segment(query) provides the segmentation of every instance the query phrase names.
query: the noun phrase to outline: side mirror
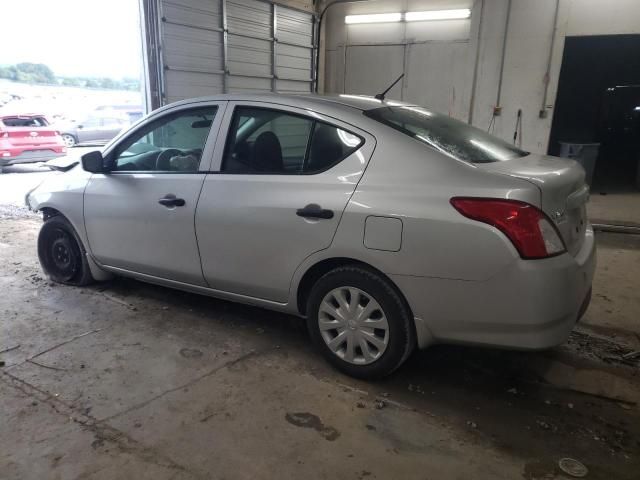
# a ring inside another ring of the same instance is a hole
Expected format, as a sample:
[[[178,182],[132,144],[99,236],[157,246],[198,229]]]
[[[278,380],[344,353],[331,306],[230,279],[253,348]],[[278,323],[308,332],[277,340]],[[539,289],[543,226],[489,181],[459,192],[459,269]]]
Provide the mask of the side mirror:
[[[92,151],[81,156],[82,167],[86,171],[93,173],[104,173],[109,170],[105,167],[105,162],[102,153],[99,151]]]

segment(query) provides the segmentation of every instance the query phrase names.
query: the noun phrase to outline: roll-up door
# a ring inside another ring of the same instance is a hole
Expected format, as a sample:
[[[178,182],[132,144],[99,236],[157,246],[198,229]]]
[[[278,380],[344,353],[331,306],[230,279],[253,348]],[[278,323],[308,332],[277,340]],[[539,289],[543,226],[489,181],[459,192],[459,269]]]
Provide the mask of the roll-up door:
[[[144,18],[147,89],[151,108],[187,98],[231,92],[278,91],[283,92],[311,92],[314,67],[315,19],[313,14],[261,0],[142,0]]]
[[[282,92],[309,92],[311,88],[311,83],[313,76],[314,48],[314,23],[311,15],[277,5],[276,10],[276,34],[275,53],[276,77],[275,90]]]

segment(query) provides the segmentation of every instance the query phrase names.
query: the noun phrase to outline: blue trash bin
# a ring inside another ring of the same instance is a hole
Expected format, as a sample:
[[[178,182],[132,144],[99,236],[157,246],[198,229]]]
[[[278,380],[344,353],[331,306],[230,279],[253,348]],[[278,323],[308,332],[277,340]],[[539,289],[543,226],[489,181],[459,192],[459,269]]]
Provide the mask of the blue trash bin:
[[[560,154],[559,156],[573,159],[582,165],[586,173],[586,183],[590,186],[592,185],[594,170],[600,147],[600,143],[584,143],[564,142],[560,142]]]

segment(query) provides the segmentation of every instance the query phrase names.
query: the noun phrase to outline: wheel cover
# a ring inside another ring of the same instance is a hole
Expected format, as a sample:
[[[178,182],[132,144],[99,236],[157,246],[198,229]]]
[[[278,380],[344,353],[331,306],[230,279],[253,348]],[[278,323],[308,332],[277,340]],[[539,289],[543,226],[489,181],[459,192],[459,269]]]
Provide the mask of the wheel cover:
[[[64,281],[70,281],[76,274],[78,267],[78,256],[75,248],[75,242],[66,231],[57,228],[53,233],[49,245],[50,267],[59,278]]]
[[[341,359],[351,364],[364,365],[372,363],[379,359],[387,349],[389,338],[389,325],[385,314],[378,302],[369,294],[355,287],[339,287],[327,293],[320,304],[318,314],[318,325],[322,337],[330,351]]]
[[[64,143],[67,147],[71,147],[75,145],[75,140],[72,136],[68,135],[63,135],[62,138]]]

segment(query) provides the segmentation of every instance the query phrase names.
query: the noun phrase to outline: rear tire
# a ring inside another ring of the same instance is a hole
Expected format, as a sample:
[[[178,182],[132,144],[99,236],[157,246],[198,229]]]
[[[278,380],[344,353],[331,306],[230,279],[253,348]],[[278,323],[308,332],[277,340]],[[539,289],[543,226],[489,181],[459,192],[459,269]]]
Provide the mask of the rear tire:
[[[86,256],[86,252],[76,232],[67,219],[61,216],[55,216],[46,220],[42,226],[38,238],[38,254],[41,266],[50,279],[56,282],[69,285],[81,286],[93,283],[93,279]]]
[[[354,264],[334,269],[320,278],[312,288],[307,305],[307,325],[312,340],[327,360],[338,369],[351,376],[364,379],[377,379],[391,374],[408,358],[415,346],[415,327],[407,305],[390,281],[371,269]]]
[[[69,134],[62,134],[62,139],[66,147],[69,148],[73,147],[77,144],[77,140],[73,135]]]

